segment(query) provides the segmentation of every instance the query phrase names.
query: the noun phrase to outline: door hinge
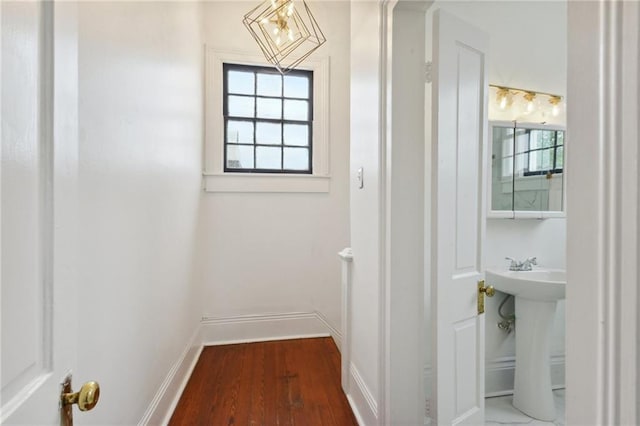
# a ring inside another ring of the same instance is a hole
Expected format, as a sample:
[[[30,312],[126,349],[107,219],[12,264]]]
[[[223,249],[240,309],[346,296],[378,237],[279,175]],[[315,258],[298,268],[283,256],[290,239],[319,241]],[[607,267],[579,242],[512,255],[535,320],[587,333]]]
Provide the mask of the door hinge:
[[[428,83],[432,83],[433,77],[433,64],[430,60],[424,64],[424,70],[425,82]]]
[[[431,424],[431,401],[428,397],[426,400],[425,398],[425,410],[424,414],[426,419],[426,422],[424,423]]]

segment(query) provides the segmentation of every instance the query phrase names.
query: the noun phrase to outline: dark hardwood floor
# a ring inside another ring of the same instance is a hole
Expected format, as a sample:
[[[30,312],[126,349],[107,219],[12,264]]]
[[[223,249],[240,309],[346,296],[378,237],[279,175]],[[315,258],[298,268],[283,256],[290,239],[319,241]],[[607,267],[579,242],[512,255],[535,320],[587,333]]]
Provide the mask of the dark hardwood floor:
[[[358,425],[340,385],[340,355],[331,337],[205,347],[169,423],[173,426],[184,425],[300,425],[344,426]]]

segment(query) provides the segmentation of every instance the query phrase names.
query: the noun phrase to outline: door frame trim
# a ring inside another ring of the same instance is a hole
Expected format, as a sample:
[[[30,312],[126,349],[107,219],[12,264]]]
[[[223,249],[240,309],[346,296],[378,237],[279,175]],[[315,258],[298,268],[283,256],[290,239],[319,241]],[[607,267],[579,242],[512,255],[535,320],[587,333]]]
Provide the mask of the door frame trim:
[[[423,324],[407,323],[407,316],[398,313],[393,306],[399,302],[393,291],[403,293],[410,284],[406,282],[404,286],[391,286],[395,279],[393,251],[397,246],[406,247],[406,236],[401,231],[396,234],[393,222],[398,220],[392,212],[393,169],[393,64],[394,52],[393,39],[394,11],[400,9],[409,10],[413,13],[425,15],[431,1],[380,0],[379,5],[380,27],[379,38],[379,91],[380,95],[379,112],[379,189],[379,236],[380,240],[379,265],[379,328],[378,332],[379,352],[378,379],[379,398],[378,407],[378,424],[391,424],[399,422],[413,422],[418,416],[421,422],[425,412],[424,387],[422,372],[424,367],[419,365],[419,373],[413,375],[419,378],[419,389],[407,389],[407,384],[416,385],[410,378],[412,366],[402,362],[407,360],[402,351],[407,347],[407,338],[419,339]],[[422,295],[424,291],[424,275],[419,277],[420,289],[414,289]],[[405,391],[401,402],[395,395],[400,389]],[[393,335],[395,330],[403,330],[403,336]],[[412,310],[423,310],[423,307],[413,307]],[[398,413],[402,413],[402,418],[397,418]],[[420,353],[421,344],[417,344]],[[416,302],[421,303],[422,297]]]
[[[380,95],[379,108],[379,167],[380,173],[379,198],[379,235],[380,241],[379,248],[380,252],[379,273],[380,280],[379,291],[378,351],[379,355],[378,368],[378,387],[379,391],[378,416],[378,424],[391,424],[390,389],[389,385],[392,379],[390,375],[391,346],[390,325],[391,316],[389,301],[390,279],[389,208],[390,169],[389,158],[389,153],[392,141],[390,133],[391,129],[391,94],[392,36],[393,10],[398,0],[381,0],[380,4],[379,77],[379,91]]]
[[[568,2],[568,76],[568,97],[572,105],[568,112],[568,130],[572,141],[580,147],[580,157],[568,155],[567,271],[568,275],[566,311],[567,352],[567,424],[636,424],[639,420],[637,403],[638,363],[638,269],[639,249],[638,186],[640,174],[638,168],[638,26],[640,19],[640,9],[636,2]]]

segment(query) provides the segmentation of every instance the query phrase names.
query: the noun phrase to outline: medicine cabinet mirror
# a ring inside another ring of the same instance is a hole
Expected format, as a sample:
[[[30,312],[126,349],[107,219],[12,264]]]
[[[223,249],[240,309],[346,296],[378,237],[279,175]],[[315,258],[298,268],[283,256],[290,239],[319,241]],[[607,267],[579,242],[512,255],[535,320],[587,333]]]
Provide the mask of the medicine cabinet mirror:
[[[491,121],[489,139],[491,146],[490,164],[489,203],[488,218],[535,218],[564,217],[564,165],[566,137],[564,127],[529,123]]]

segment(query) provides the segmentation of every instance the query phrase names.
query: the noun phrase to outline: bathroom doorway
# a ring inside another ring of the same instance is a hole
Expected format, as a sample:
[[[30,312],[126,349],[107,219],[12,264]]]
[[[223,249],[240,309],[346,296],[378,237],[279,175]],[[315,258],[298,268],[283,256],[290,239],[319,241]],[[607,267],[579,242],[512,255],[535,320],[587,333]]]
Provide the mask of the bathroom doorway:
[[[427,33],[426,41],[427,59],[434,56],[431,50],[433,10],[441,9],[452,14],[488,35],[490,44],[487,62],[488,84],[499,87],[519,88],[528,93],[546,93],[556,95],[562,99],[559,109],[555,111],[547,99],[539,95],[531,110],[527,110],[526,98],[518,99],[515,91],[511,90],[508,104],[504,109],[499,105],[495,89],[489,88],[487,120],[498,120],[553,124],[565,127],[567,43],[566,39],[567,3],[563,1],[551,2],[454,2],[435,2],[426,13]],[[488,205],[483,218],[485,228],[483,270],[490,267],[507,269],[509,265],[505,257],[511,257],[521,260],[536,256],[540,266],[557,269],[566,268],[566,217],[517,219],[512,216],[504,218],[487,218]],[[521,412],[512,409],[510,402],[505,403],[513,393],[515,369],[515,324],[499,327],[503,322],[498,309],[504,300],[502,312],[508,317],[513,314],[514,306],[513,299],[498,291],[495,297],[485,299],[484,330],[484,380],[485,396],[504,399],[488,399],[485,414],[486,423],[514,420]],[[553,388],[564,389],[564,301],[560,301],[556,312],[551,339],[551,370]],[[430,375],[432,360],[427,357],[434,351],[427,351],[425,387],[427,406],[432,406],[431,396],[435,385]],[[435,306],[433,299],[426,301],[425,322],[428,326],[425,335],[435,327],[430,323]],[[426,127],[430,130],[430,85],[426,85]],[[490,171],[486,170],[488,176],[482,187],[488,191]],[[558,403],[558,419],[562,418],[563,403]],[[434,293],[429,285],[425,291],[425,298]],[[427,146],[436,141],[430,141],[430,131],[426,131]],[[540,23],[544,21],[544,32]],[[490,157],[486,167],[490,167]]]
[[[569,10],[564,22],[568,23],[568,72],[573,77],[567,83],[566,95],[571,105],[568,116],[567,216],[569,223],[564,235],[567,244],[545,245],[544,252],[557,250],[565,258],[567,273],[566,301],[567,305],[566,344],[571,350],[567,355],[565,379],[572,389],[567,403],[567,421],[577,424],[637,424],[637,384],[640,380],[637,351],[638,329],[637,313],[640,303],[637,290],[638,226],[637,190],[639,181],[637,143],[638,89],[638,37],[639,5],[634,2],[606,3],[575,2],[566,4]],[[428,414],[424,419],[435,416],[433,386],[429,385],[433,366],[425,361],[421,399],[413,402]],[[422,348],[426,360],[433,346],[431,317],[430,286],[426,285],[422,294],[425,298]],[[409,335],[413,325],[394,313],[393,306],[386,310],[386,322],[404,324],[404,334]],[[513,220],[504,222],[533,228],[541,223],[554,223],[548,220]],[[430,245],[424,244],[424,277],[429,278]],[[425,243],[429,241],[430,207],[425,201]],[[393,271],[386,277],[387,294],[393,295]],[[427,61],[423,77],[428,81],[433,72]],[[425,191],[429,189],[430,170],[424,169]],[[386,140],[387,150],[392,152],[398,140]],[[520,48],[526,54],[540,58],[541,52]],[[386,267],[393,270],[393,259],[387,259]],[[548,28],[547,20],[542,20],[539,28]],[[397,122],[390,115],[389,122],[392,129]],[[387,363],[382,372],[395,371]],[[388,353],[394,354],[395,348],[387,346]],[[394,10],[394,31],[398,25]],[[393,102],[390,111],[398,114]],[[386,396],[385,409],[391,404]],[[386,225],[394,221],[392,213]],[[540,36],[538,31],[531,34],[534,38]],[[397,72],[391,80],[399,80]],[[519,24],[507,21],[507,26]],[[504,78],[512,76],[503,71]],[[428,96],[430,85],[425,84]],[[577,150],[571,151],[573,142]]]

